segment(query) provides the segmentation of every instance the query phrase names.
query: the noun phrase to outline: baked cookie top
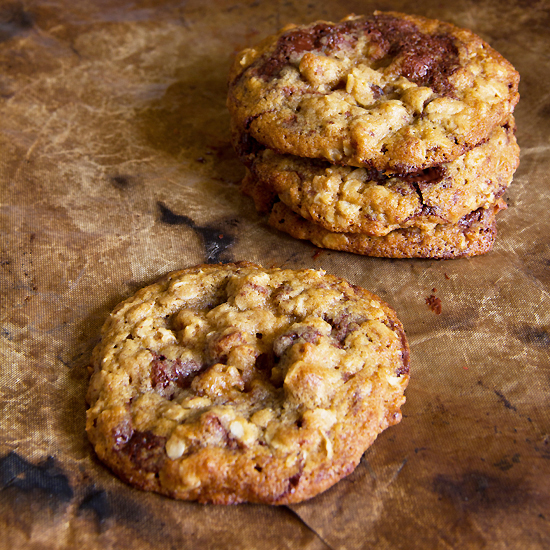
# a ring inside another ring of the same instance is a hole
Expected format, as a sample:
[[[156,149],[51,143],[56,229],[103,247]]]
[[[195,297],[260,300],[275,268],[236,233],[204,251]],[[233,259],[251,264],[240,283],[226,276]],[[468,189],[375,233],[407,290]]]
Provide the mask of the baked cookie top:
[[[519,75],[511,64],[473,32],[443,22],[394,12],[376,12],[370,16],[350,16],[337,23],[320,21],[304,26],[288,26],[256,47],[246,49],[237,56],[230,72],[228,106],[235,124],[267,147],[279,152],[314,158],[323,158],[333,163],[370,167],[394,173],[418,171],[450,161],[487,139],[495,127],[505,123],[518,101]]]
[[[515,124],[512,116],[507,124],[494,130],[488,141],[470,150],[453,161],[419,172],[395,177],[373,169],[333,165],[326,161],[279,154],[270,149],[250,144],[253,138],[237,135],[235,148],[250,171],[248,178],[254,178],[266,196],[271,191],[272,201],[278,198],[298,214],[332,232],[360,233],[381,236],[399,228],[416,227],[431,231],[437,224],[455,223],[468,213],[493,204],[506,190],[519,163],[519,149],[515,136]],[[258,209],[269,210],[271,204]],[[243,183],[245,193],[248,182]]]
[[[401,419],[400,409],[409,377],[408,347],[404,331],[394,311],[370,292],[318,270],[264,269],[251,263],[199,266],[172,273],[120,304],[105,322],[101,340],[93,352],[93,372],[88,393],[87,431],[98,455],[121,478],[138,487],[177,498],[227,504],[246,501],[279,504],[302,501],[326,489],[353,470],[378,433]]]

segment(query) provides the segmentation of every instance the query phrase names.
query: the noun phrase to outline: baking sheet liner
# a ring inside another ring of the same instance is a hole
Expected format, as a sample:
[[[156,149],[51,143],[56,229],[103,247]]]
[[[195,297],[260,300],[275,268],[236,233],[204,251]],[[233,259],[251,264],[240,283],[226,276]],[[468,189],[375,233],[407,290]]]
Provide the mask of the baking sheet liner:
[[[133,548],[331,549],[394,548],[550,548],[550,257],[548,213],[550,209],[550,2],[465,1],[327,2],[117,1],[69,2],[69,0],[0,2],[0,188],[1,192],[0,477],[0,548]],[[249,260],[269,266],[322,268],[375,292],[396,309],[411,342],[411,378],[401,423],[383,433],[365,455],[354,473],[325,493],[305,503],[288,507],[245,505],[226,507],[180,502],[135,490],[116,479],[96,458],[84,432],[87,366],[102,323],[115,304],[166,272],[201,262]],[[237,188],[244,172],[229,144],[229,119],[225,104],[227,71],[234,53],[290,22],[305,23],[318,19],[337,20],[351,12],[365,14],[375,9],[393,9],[442,19],[474,30],[514,64],[521,74],[521,101],[515,110],[522,161],[506,197],[510,208],[499,215],[495,250],[482,257],[448,261],[375,259],[319,249],[272,230]]]

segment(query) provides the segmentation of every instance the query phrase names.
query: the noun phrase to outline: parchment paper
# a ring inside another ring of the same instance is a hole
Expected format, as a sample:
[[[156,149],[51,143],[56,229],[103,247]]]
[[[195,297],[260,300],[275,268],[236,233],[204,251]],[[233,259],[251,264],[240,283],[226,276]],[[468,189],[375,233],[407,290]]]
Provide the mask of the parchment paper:
[[[537,549],[550,548],[550,258],[548,213],[550,209],[550,4],[548,0],[358,1],[341,2],[182,0],[55,0],[1,1],[0,6],[0,185],[1,193],[0,548],[59,549],[339,549]],[[248,259],[265,265],[324,268],[378,294],[398,311],[411,345],[412,373],[402,422],[382,434],[351,476],[311,501],[291,507],[196,505],[141,492],[121,483],[96,459],[84,433],[88,361],[105,317],[118,302],[168,271],[199,263]],[[237,189],[244,171],[231,149],[225,100],[227,71],[233,54],[290,22],[304,23],[319,19],[337,20],[349,13],[368,13],[375,9],[393,9],[446,20],[476,31],[515,65],[522,77],[516,114],[522,162],[507,196],[510,208],[499,215],[496,248],[484,257],[447,261],[374,259],[318,249],[272,230]],[[425,303],[431,295],[440,300],[441,312]]]

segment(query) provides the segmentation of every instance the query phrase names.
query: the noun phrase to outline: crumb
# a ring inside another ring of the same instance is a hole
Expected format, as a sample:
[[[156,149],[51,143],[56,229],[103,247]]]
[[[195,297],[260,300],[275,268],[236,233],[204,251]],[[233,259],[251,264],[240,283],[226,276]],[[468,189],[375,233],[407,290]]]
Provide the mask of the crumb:
[[[432,294],[427,298],[425,300],[426,303],[435,314],[438,315],[442,313],[441,299]]]

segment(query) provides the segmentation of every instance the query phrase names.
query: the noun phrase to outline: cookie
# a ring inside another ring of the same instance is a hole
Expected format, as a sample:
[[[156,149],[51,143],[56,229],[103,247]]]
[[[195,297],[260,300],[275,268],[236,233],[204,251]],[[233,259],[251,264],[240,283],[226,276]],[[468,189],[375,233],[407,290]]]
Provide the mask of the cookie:
[[[394,311],[372,293],[318,270],[265,269],[249,263],[197,266],[172,273],[118,305],[105,323],[100,341],[93,353],[93,371],[88,392],[87,433],[99,458],[125,481],[141,489],[154,491],[179,499],[226,504],[245,502],[283,504],[302,501],[323,491],[351,472],[380,432],[399,421],[409,374],[409,353],[405,333]]]
[[[507,124],[493,131],[488,141],[472,149],[454,161],[421,172],[392,177],[371,169],[334,165],[322,160],[279,154],[260,145],[247,135],[235,135],[234,143],[240,157],[250,171],[242,186],[245,193],[251,177],[256,187],[265,189],[261,199],[257,192],[249,194],[258,195],[256,202],[259,211],[268,212],[276,197],[300,216],[332,232],[359,233],[374,236],[383,236],[397,229],[416,227],[427,231],[440,224],[454,224],[469,213],[492,204],[505,192],[519,163],[519,149],[515,136],[515,123],[512,116]]]
[[[370,16],[350,16],[337,23],[320,21],[304,26],[288,26],[256,47],[246,49],[237,56],[230,72],[227,104],[234,124],[269,149],[297,156],[325,159],[332,163],[371,168],[392,173],[416,172],[451,161],[488,139],[494,129],[506,123],[518,100],[519,75],[510,63],[473,32],[439,21],[393,12],[376,12]]]
[[[397,229],[384,236],[373,236],[357,233],[339,233],[331,232],[301,217],[281,202],[274,203],[269,218],[269,225],[298,239],[308,240],[319,247],[375,257],[398,258],[416,258],[449,259],[485,254],[492,249],[496,235],[496,225],[495,216],[501,210],[506,208],[506,204],[502,199],[498,199],[495,204],[485,208],[480,208],[462,218],[455,224],[442,224],[428,230],[420,228]]]

